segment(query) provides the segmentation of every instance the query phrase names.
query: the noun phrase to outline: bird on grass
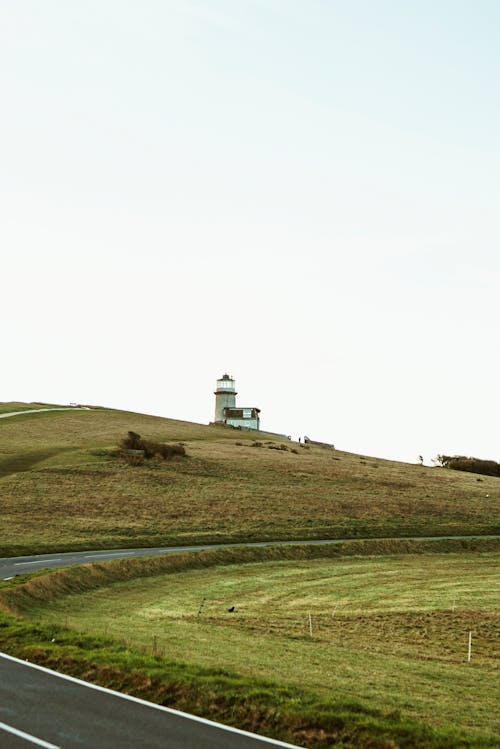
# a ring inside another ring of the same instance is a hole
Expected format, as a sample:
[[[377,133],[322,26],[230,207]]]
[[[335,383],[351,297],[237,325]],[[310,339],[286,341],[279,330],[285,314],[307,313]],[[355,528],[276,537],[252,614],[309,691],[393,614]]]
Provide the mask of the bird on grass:
[[[233,613],[235,610],[235,606],[233,606],[229,608],[228,611],[228,612]]]

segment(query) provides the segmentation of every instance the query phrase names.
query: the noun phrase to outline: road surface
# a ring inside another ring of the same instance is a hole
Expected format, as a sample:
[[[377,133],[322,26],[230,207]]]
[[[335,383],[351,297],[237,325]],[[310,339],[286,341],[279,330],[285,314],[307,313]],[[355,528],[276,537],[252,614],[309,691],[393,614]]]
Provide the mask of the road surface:
[[[162,547],[131,549],[120,549],[57,553],[27,556],[0,558],[0,579],[8,580],[15,576],[47,568],[54,568],[123,558],[153,556],[173,553],[192,552],[214,549],[237,547],[261,547],[283,545],[335,545],[351,540],[367,541],[385,539],[355,539],[272,541],[259,542],[197,545],[178,547]],[[500,537],[495,535],[476,536],[446,536],[402,538],[390,540],[460,540],[478,538],[490,539]]]
[[[179,547],[162,547],[131,549],[117,549],[59,553],[14,557],[0,558],[0,579],[10,579],[16,575],[23,574],[47,568],[54,568],[123,558],[153,556],[173,553],[192,552],[214,549],[237,547],[259,547],[275,545],[334,544],[342,543],[342,539],[335,540],[283,541],[245,543],[196,545]]]
[[[269,541],[261,542],[196,545],[179,547],[162,547],[131,549],[120,549],[57,553],[27,556],[0,558],[0,579],[8,580],[15,576],[47,568],[54,568],[123,558],[153,556],[173,553],[192,552],[214,549],[237,547],[261,547],[283,545],[335,545],[351,540],[367,541],[372,540],[385,540],[374,538],[342,539]],[[461,540],[478,538],[489,539],[499,539],[500,535],[488,535],[482,536],[474,535],[472,536],[445,536],[398,538],[389,540]]]
[[[26,749],[30,747],[44,747],[48,749],[268,749],[272,747],[292,747],[292,745],[256,735],[112,691],[17,659],[0,653],[0,748],[5,749]]]

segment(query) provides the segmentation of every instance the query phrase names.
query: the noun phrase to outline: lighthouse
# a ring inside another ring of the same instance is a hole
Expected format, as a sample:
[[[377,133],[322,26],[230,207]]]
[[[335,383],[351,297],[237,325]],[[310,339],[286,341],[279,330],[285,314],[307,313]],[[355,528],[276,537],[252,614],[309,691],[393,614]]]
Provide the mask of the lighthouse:
[[[260,423],[260,409],[255,407],[248,407],[244,408],[236,406],[236,393],[235,380],[227,374],[225,374],[217,381],[215,393],[215,423],[222,423],[237,428],[254,429],[258,430]]]
[[[230,408],[234,408],[236,404],[236,397],[237,393],[235,387],[235,380],[225,373],[217,382],[215,394],[216,398],[215,407],[215,422],[224,422],[224,410],[226,407]]]

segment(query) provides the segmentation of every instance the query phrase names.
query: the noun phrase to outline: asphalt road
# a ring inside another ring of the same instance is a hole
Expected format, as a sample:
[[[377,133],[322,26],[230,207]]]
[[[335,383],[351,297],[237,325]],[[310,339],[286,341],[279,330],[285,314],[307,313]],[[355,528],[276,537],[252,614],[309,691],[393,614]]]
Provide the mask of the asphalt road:
[[[334,540],[311,540],[277,541],[246,543],[196,545],[179,547],[164,547],[129,549],[118,549],[59,553],[14,557],[0,558],[0,579],[10,579],[14,576],[47,568],[55,568],[73,565],[131,557],[137,557],[152,556],[180,552],[188,552],[241,546],[250,547],[260,547],[282,545],[318,545],[337,544],[350,540],[356,540],[365,541],[374,539],[336,539]],[[485,536],[456,536],[412,537],[398,540],[433,540],[479,538],[500,538],[497,534]]]
[[[192,716],[93,685],[8,656],[0,654],[0,748],[5,749],[25,749],[29,747],[44,747],[48,749],[173,749],[261,749],[272,747],[292,747],[292,745],[263,737]]]
[[[257,547],[274,545],[335,544],[342,543],[341,539],[335,540],[257,542],[244,544],[216,544],[175,547],[164,547],[129,549],[119,549],[61,553],[16,557],[0,558],[0,579],[10,579],[14,576],[47,568],[55,568],[77,564],[83,564],[101,561],[108,561],[122,558],[152,556],[183,552],[192,552],[213,549],[242,546],[246,547],[253,546]]]

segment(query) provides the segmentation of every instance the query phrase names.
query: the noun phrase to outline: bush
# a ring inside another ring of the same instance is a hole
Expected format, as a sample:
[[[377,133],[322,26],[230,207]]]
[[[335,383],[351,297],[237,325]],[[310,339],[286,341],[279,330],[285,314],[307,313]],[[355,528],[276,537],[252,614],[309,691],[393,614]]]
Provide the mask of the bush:
[[[140,435],[130,430],[127,437],[123,439],[120,443],[120,447],[125,450],[138,450],[143,449],[143,441]]]
[[[121,456],[131,465],[141,465],[144,459],[148,460],[155,457],[167,460],[177,457],[186,457],[185,447],[180,444],[175,444],[171,445],[143,439],[140,435],[130,430],[127,437],[120,442]]]
[[[485,475],[491,476],[500,477],[500,464],[492,460],[485,460],[472,457],[460,456],[437,455],[434,462],[446,468]]]

